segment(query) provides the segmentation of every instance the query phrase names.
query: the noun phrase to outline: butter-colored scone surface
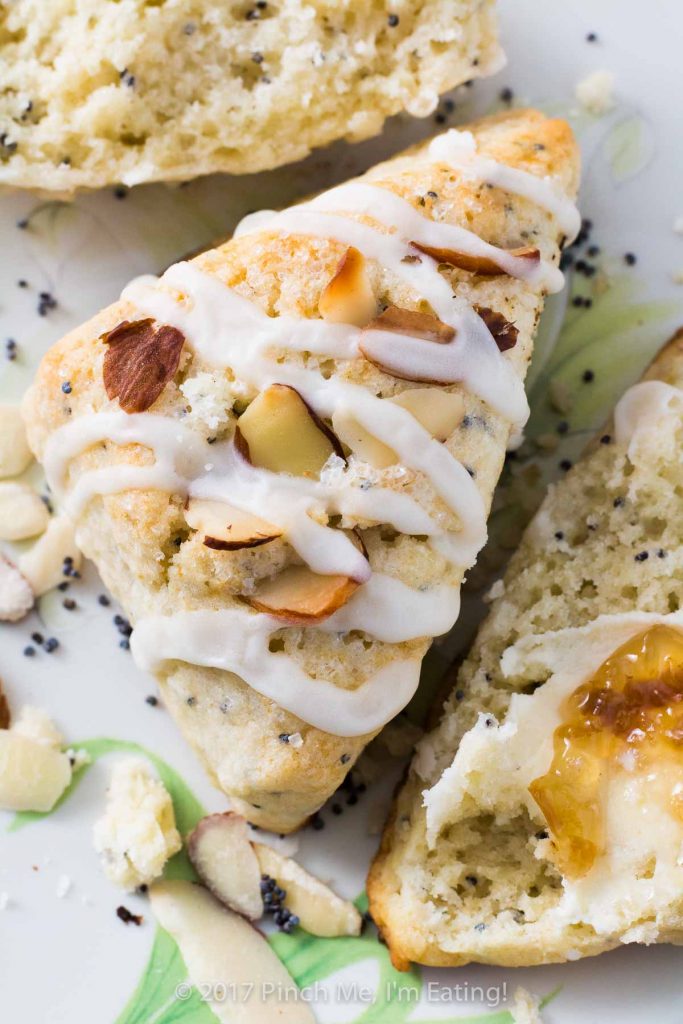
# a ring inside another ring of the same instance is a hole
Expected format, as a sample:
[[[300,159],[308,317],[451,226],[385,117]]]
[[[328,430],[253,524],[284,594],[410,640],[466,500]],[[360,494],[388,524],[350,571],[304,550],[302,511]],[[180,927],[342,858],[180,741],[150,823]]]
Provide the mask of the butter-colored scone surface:
[[[164,702],[216,782],[254,823],[285,832],[298,826],[336,789],[373,733],[348,738],[319,730],[267,699],[232,673],[177,661],[164,664],[158,675]],[[284,538],[239,551],[212,550],[185,523],[184,496],[153,490],[129,490],[122,493],[95,494],[78,515],[78,541],[135,623],[147,616],[205,609],[245,608],[238,598],[296,560]],[[470,227],[485,239],[505,248],[533,244],[551,264],[557,264],[562,234],[553,215],[532,201],[464,176],[429,156],[424,145],[379,166],[362,179],[405,199],[425,218]],[[233,240],[196,258],[192,264],[272,315],[317,319],[319,300],[347,247],[337,240],[263,230]],[[64,338],[46,355],[24,406],[30,441],[39,458],[58,429],[96,412],[118,411],[117,401],[109,401],[103,385],[104,333],[137,313],[128,301],[119,301]],[[553,176],[568,196],[576,195],[578,154],[568,125],[530,110],[494,117],[470,126],[480,153],[539,177]],[[421,659],[430,644],[423,637],[400,643],[380,642],[357,630],[335,633],[302,627],[282,629],[277,635],[280,648],[314,678],[326,679],[344,690],[356,690],[368,676],[401,658]],[[173,419],[200,438],[222,441],[234,434],[236,417],[251,396],[229,371],[218,371],[186,346],[178,372],[149,411]],[[502,357],[518,378],[524,377],[543,300],[542,286],[503,275],[481,276],[445,265],[441,271],[457,294],[499,312],[519,329],[517,343]],[[500,471],[512,424],[458,383],[441,390],[462,396],[462,418],[445,443],[449,452],[468,468],[487,509]],[[451,564],[418,536],[400,534],[382,525],[360,524],[372,571],[386,573],[421,592],[441,584],[459,589],[464,567]],[[360,464],[361,484],[409,494],[424,508],[454,527],[452,516],[422,473],[379,470]],[[368,360],[326,360],[325,373],[388,399],[416,385],[384,372]],[[153,454],[139,445],[114,445],[104,440],[75,458],[68,469],[70,487],[88,471],[152,462]],[[380,304],[415,308],[418,298],[403,278],[368,259],[368,274]],[[289,368],[310,365],[316,357],[284,348],[278,357]],[[70,381],[70,394],[62,392],[62,382]],[[370,216],[358,214],[361,223],[371,224]]]
[[[505,761],[504,725],[514,695],[525,694],[539,702],[548,674],[537,657],[539,637],[565,633],[564,663],[580,665],[590,641],[603,646],[598,663],[621,646],[619,629],[639,634],[645,626],[614,625],[620,615],[675,616],[683,606],[683,544],[681,508],[683,422],[677,392],[674,411],[654,417],[638,437],[636,449],[615,437],[614,423],[608,424],[575,467],[548,494],[509,565],[501,589],[456,679],[439,725],[422,743],[396,801],[368,880],[371,911],[400,969],[412,962],[458,966],[471,961],[517,966],[578,959],[631,942],[683,942],[683,900],[675,876],[681,839],[680,820],[668,813],[653,773],[643,802],[632,794],[601,813],[621,815],[619,842],[610,843],[580,882],[583,890],[558,869],[552,836],[541,812],[533,814],[517,795],[517,810],[511,810],[508,786],[515,765]],[[438,814],[438,825],[430,832],[426,808],[437,792],[448,801],[459,785],[453,756],[487,730],[500,732],[501,745],[482,775],[455,813]],[[644,379],[683,388],[683,331],[679,331],[648,369]],[[624,747],[622,765],[638,786],[638,774]]]
[[[129,185],[158,180],[184,180],[215,172],[245,173],[272,168],[304,158],[312,149],[342,138],[357,140],[378,134],[386,118],[403,110],[420,117],[433,112],[441,93],[463,82],[497,70],[503,59],[497,40],[493,0],[397,0],[391,4],[318,0],[246,0],[234,3],[199,0],[124,0],[16,0],[0,4],[0,183],[67,194],[78,188],[95,188],[119,182]]]

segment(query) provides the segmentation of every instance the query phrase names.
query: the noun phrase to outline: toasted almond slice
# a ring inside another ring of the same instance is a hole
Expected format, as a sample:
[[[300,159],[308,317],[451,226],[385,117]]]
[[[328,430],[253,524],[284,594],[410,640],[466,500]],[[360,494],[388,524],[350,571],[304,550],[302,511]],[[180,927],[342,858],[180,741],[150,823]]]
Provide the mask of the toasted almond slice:
[[[504,352],[514,347],[517,341],[519,332],[515,325],[510,322],[500,313],[483,306],[475,305],[474,309],[484,322],[492,335],[500,351]]]
[[[477,255],[454,249],[428,246],[417,242],[412,242],[413,247],[441,263],[484,276],[494,276],[508,273],[493,257]],[[540,252],[537,248],[527,246],[505,251],[507,255],[523,260],[530,267],[538,265],[540,261]]]
[[[278,885],[286,891],[285,903],[288,909],[299,918],[300,926],[311,934],[321,937],[359,936],[362,925],[362,918],[356,907],[349,901],[341,898],[331,889],[292,859],[284,856],[265,844],[255,843],[254,848],[262,872],[275,879]]]
[[[14,729],[0,730],[0,808],[16,811],[50,811],[71,781],[72,772],[69,757],[57,747],[22,734]]]
[[[376,438],[368,431],[347,411],[337,411],[333,414],[332,421],[334,432],[344,444],[361,460],[378,469],[382,469],[399,462],[397,454],[390,448]]]
[[[321,317],[330,322],[352,324],[361,327],[369,322],[376,313],[377,302],[368,277],[365,258],[355,247],[349,247],[337,266],[334,276],[326,286],[321,295],[318,306]]]
[[[205,888],[183,880],[156,882],[149,890],[151,906],[160,926],[168,932],[177,943],[191,982],[203,993],[208,1006],[220,1022],[228,1024],[316,1024],[306,1001],[298,998],[295,984],[283,965],[259,931],[242,917],[225,908]]]
[[[33,456],[28,444],[25,427],[21,415],[19,407],[14,405],[0,404],[0,478],[16,476],[24,472],[32,460]]]
[[[45,504],[34,490],[26,484],[12,481],[2,481],[0,485],[0,540],[15,541],[22,540],[44,532],[49,522],[49,514]]]
[[[292,625],[302,625],[322,621],[346,603],[358,587],[358,582],[342,575],[323,576],[315,573],[306,566],[289,566],[283,572],[261,584],[253,595],[245,595],[245,600],[255,609],[277,617]]]
[[[211,549],[220,550],[235,550],[263,545],[281,536],[281,529],[254,515],[220,501],[192,498],[188,502],[185,511],[185,518],[188,525],[203,535],[203,544]]]
[[[36,597],[40,596],[56,586],[64,580],[64,563],[67,558],[72,559],[72,569],[77,570],[81,563],[81,555],[76,546],[74,525],[66,516],[56,516],[50,520],[47,529],[34,545],[19,557],[18,566],[21,572],[28,581]]]
[[[101,337],[107,346],[103,367],[103,380],[107,396],[112,400],[117,399],[121,408],[128,413],[144,412],[157,400],[177,371],[185,338],[181,331],[171,326],[155,324],[151,317],[133,322],[124,321]]]
[[[9,560],[0,555],[0,621],[17,621],[24,617],[31,609],[34,603],[34,594],[29,581],[25,577]]]
[[[247,822],[237,814],[228,812],[212,814],[201,819],[187,840],[188,855],[201,880],[222,904],[251,920],[262,917],[264,909],[260,886],[260,872],[259,864],[249,839]]]
[[[432,314],[424,313],[395,306],[389,306],[384,312],[367,324],[365,330],[387,331],[443,344],[449,343],[455,336],[455,329],[448,325]],[[361,337],[360,349],[363,350]]]
[[[437,388],[413,388],[405,391],[389,400],[408,410],[421,425],[437,440],[444,441],[449,437],[462,420],[464,413],[464,400],[461,394],[443,391]]]
[[[330,456],[336,454],[343,459],[343,451],[336,437],[295,389],[286,385],[274,384],[259,394],[238,420],[235,443],[242,456],[253,465],[276,472],[284,472],[298,476],[317,477]]]

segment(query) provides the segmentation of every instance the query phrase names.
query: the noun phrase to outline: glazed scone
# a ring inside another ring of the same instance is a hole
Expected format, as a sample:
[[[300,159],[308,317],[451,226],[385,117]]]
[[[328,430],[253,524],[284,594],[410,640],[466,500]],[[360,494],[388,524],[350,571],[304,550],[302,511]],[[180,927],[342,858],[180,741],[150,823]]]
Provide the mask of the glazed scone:
[[[458,614],[461,577],[486,539],[486,515],[513,425],[519,428],[528,411],[522,384],[545,291],[562,286],[557,264],[562,240],[576,230],[577,150],[567,123],[522,110],[479,122],[468,132],[449,132],[308,203],[244,225],[235,239],[153,279],[133,282],[121,300],[59,342],[45,357],[24,407],[31,445],[43,461],[53,488],[77,523],[78,541],[135,623],[131,647],[139,665],[156,671],[165,703],[215,779],[249,821],[281,831],[295,829],[338,787],[368,740],[411,699],[430,638],[450,629]]]
[[[419,745],[406,785],[399,794],[369,878],[370,911],[390,945],[394,962],[403,969],[411,960],[434,965],[460,965],[472,960],[511,966],[572,960],[633,942],[683,942],[683,825],[680,812],[680,703],[683,696],[683,542],[680,497],[683,480],[683,330],[663,350],[644,376],[618,403],[614,419],[567,476],[552,487],[510,563],[501,589],[457,678],[439,727]]]
[[[423,117],[434,111],[440,94],[464,81],[498,71],[504,60],[497,41],[494,0],[394,0],[390,3],[337,2],[333,0],[247,0],[241,3],[176,0],[159,3],[146,0],[16,0],[0,4],[0,184],[69,194],[78,188],[95,188],[119,182],[129,185],[158,180],[186,180],[214,172],[246,173],[272,168],[304,158],[312,149],[339,139],[359,140],[379,133],[386,118],[401,111]]]

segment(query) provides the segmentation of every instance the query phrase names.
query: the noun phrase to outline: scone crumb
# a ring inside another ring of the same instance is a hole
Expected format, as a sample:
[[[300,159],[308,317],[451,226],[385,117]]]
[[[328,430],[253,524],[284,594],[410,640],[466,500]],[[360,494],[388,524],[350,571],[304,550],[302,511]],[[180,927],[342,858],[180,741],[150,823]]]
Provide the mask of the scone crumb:
[[[612,72],[605,70],[598,70],[591,73],[578,82],[575,91],[575,96],[583,108],[589,113],[595,116],[601,116],[610,111],[615,105],[614,94],[615,76]]]
[[[526,989],[520,986],[515,990],[513,998],[514,1002],[510,1009],[514,1024],[543,1024],[540,1009],[540,1000]]]
[[[168,859],[181,849],[182,843],[176,827],[171,797],[161,782],[155,778],[146,762],[140,758],[129,758],[115,765],[108,793],[106,813],[94,826],[94,847],[100,853],[104,871],[111,881],[129,891],[153,881],[160,876]]]

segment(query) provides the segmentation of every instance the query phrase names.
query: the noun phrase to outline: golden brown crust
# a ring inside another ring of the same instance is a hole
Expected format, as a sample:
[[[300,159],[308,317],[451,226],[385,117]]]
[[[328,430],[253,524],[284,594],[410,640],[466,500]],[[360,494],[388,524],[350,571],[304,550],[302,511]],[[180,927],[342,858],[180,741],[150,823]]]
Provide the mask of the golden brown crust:
[[[164,701],[219,786],[232,796],[252,822],[281,831],[291,831],[316,810],[341,782],[370,736],[349,739],[320,732],[278,707],[231,674],[172,662],[159,675]],[[146,614],[226,606],[242,580],[255,581],[285,566],[291,556],[283,540],[240,552],[212,550],[186,531],[182,498],[155,491],[139,491],[95,497],[79,520],[79,538],[87,555],[95,560],[106,584],[125,606],[133,622]],[[486,239],[508,249],[531,239],[549,261],[558,262],[560,234],[551,216],[527,201],[472,181],[425,159],[424,144],[370,171],[369,179],[410,200],[424,214],[475,228]],[[337,241],[264,232],[235,239],[196,257],[196,265],[272,313],[315,318],[321,292],[333,275],[346,247]],[[30,441],[39,458],[53,430],[89,412],[111,408],[102,384],[103,334],[137,313],[129,302],[114,303],[54,346],[44,359],[25,405]],[[514,111],[471,125],[481,151],[540,176],[553,175],[570,196],[575,195],[579,161],[572,134],[565,122],[548,119],[536,111]],[[483,278],[452,268],[444,272],[458,292],[474,302],[502,313],[520,331],[517,343],[505,356],[521,377],[526,371],[543,296],[527,283],[506,278]],[[510,425],[471,395],[464,395],[466,413],[477,429],[458,428],[445,444],[474,472],[487,508],[503,462]],[[310,671],[325,670],[339,686],[356,687],[368,671],[396,657],[396,647],[375,643],[367,651],[360,639],[345,643],[307,630],[300,656]],[[425,555],[425,546],[406,536],[388,548],[377,529],[363,532],[372,561],[413,585],[439,580],[445,571],[456,586],[463,573]],[[189,380],[215,371],[184,350],[178,373],[150,409],[154,413],[170,415],[186,411],[191,404],[179,388]],[[88,469],[149,462],[151,454],[139,446],[117,447],[95,446],[72,463],[71,479]],[[407,386],[363,360],[334,371],[387,397]],[[373,286],[381,301],[415,308],[415,297],[403,283],[375,264],[370,267]],[[432,493],[418,477],[409,485],[428,508],[441,508]],[[419,639],[399,646],[402,654],[420,658],[429,645]],[[295,749],[279,738],[298,731],[305,742]],[[72,392],[66,397],[59,386],[67,378]],[[302,634],[290,631],[294,653]],[[219,386],[230,386],[224,374]]]

